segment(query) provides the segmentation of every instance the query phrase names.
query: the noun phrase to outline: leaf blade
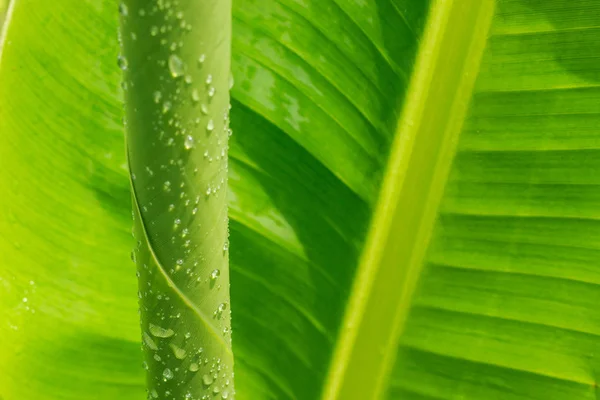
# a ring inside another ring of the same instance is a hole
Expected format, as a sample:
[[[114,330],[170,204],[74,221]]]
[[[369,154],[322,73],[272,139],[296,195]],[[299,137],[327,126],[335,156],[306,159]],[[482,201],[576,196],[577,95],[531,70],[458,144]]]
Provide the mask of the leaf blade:
[[[427,258],[428,270],[416,299],[390,390],[390,398],[437,398],[451,392],[458,398],[516,399],[521,398],[593,399],[597,397],[596,388],[597,311],[588,304],[596,299],[597,251],[595,243],[597,211],[593,205],[597,183],[594,177],[598,128],[589,124],[597,113],[597,64],[593,62],[599,39],[587,29],[597,24],[600,10],[594,2],[516,2],[500,2],[478,79],[468,120],[464,129],[433,241]],[[427,329],[428,341],[417,339]]]
[[[4,27],[0,68],[0,154],[2,195],[0,201],[0,306],[3,317],[0,326],[3,338],[0,344],[1,395],[8,398],[68,399],[125,397],[135,399],[143,398],[143,386],[140,366],[138,329],[132,318],[136,318],[134,279],[127,252],[131,245],[128,231],[129,215],[122,202],[127,200],[125,160],[122,149],[123,138],[119,123],[117,72],[113,67],[117,56],[116,47],[103,47],[116,37],[116,25],[104,24],[113,12],[109,8],[93,7],[78,1],[66,1],[55,4],[19,0],[11,2],[12,18]],[[41,34],[41,27],[52,31],[52,41]],[[64,47],[73,50],[67,58]]]
[[[408,312],[430,233],[451,162],[464,115],[493,13],[494,2],[455,3],[439,2],[432,7],[412,82],[407,97],[407,104],[398,126],[378,205],[361,259],[352,294],[346,312],[344,326],[330,371],[329,380],[323,398],[332,399],[356,396],[363,398],[380,398],[385,389],[387,376],[392,366],[394,350]],[[454,71],[450,72],[446,62],[448,54],[466,62],[453,67]],[[439,109],[435,123],[428,123],[429,117],[426,110]],[[458,20],[467,21],[462,32],[455,27]],[[439,106],[439,98],[452,105],[446,109]],[[373,343],[381,343],[376,352]],[[419,202],[426,205],[419,209]]]

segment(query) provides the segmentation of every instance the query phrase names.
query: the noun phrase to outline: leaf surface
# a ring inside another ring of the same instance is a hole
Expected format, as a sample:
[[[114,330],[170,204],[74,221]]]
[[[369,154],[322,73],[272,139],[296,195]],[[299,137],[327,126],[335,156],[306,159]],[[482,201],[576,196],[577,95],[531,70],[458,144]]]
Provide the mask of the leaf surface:
[[[0,66],[0,256],[0,396],[3,400],[25,399],[144,399],[144,386],[137,307],[135,268],[129,257],[132,248],[130,199],[122,129],[119,87],[120,71],[116,66],[118,50],[116,5],[105,2],[70,0],[55,2],[19,0],[12,2],[1,51]]]
[[[573,2],[557,1],[499,1],[455,161],[426,261],[426,273],[416,297],[398,355],[389,395],[390,399],[596,399],[598,370],[599,288],[598,208],[600,144],[600,65],[596,59],[600,45],[600,5],[592,1]]]
[[[233,53],[232,129],[229,178],[231,296],[237,399],[352,399],[352,395],[410,399],[594,399],[596,395],[597,312],[598,150],[600,7],[593,1],[498,0],[489,28],[474,8],[460,15],[461,1],[374,0],[358,1],[234,0],[233,5]],[[107,48],[116,35],[116,4],[65,1],[52,5],[31,0],[18,0],[0,64],[0,161],[3,189],[1,226],[1,305],[9,323],[1,326],[0,386],[6,399],[38,397],[44,399],[142,398],[143,374],[139,362],[134,272],[131,263],[122,261],[131,247],[128,189],[120,124],[116,46]],[[404,157],[406,186],[389,177],[397,156],[396,144],[412,135],[422,147],[430,136],[451,141]],[[29,279],[55,294],[44,293],[44,308],[28,314],[21,310]],[[389,302],[371,289],[359,303],[363,272],[371,269],[374,283],[381,282],[399,302]],[[424,50],[435,38],[435,27],[457,35],[428,64]],[[378,262],[364,262],[372,239],[381,228],[388,239]],[[371,354],[361,377],[362,357],[339,358],[341,343],[350,343],[350,354]],[[413,97],[418,80],[431,96]],[[102,173],[95,181],[87,174],[89,162]],[[51,42],[40,38],[46,28],[57,36]],[[442,14],[447,16],[445,27],[431,22]],[[393,213],[380,212],[387,197]],[[481,60],[469,58],[478,47]],[[69,57],[59,50],[68,43]],[[54,361],[55,369],[40,368]]]

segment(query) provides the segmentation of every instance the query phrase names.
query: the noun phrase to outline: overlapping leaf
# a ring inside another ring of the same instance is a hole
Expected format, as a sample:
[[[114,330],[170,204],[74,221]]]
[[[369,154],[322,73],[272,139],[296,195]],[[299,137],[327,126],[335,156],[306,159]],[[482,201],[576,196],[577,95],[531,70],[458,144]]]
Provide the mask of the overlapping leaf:
[[[592,2],[499,0],[473,94],[461,94],[461,101],[471,102],[420,284],[400,347],[388,397],[417,399],[578,399],[595,398],[597,335],[597,249],[598,89],[599,6]],[[410,83],[420,71],[413,71],[416,54],[432,34],[423,30],[430,8],[455,6],[460,3],[395,0],[350,1],[234,0],[232,140],[230,154],[231,273],[236,384],[239,399],[316,399],[331,379],[332,360],[352,292],[359,263],[373,214],[395,134]],[[143,398],[143,376],[139,361],[134,268],[128,260],[130,227],[128,183],[124,166],[116,60],[116,5],[91,0],[50,2],[17,0],[0,67],[1,265],[0,307],[7,318],[1,323],[0,394],[7,400],[36,397],[42,399]],[[442,98],[420,116],[433,121],[449,110]],[[457,66],[458,52],[433,60],[432,69]],[[425,195],[409,204],[429,204]]]

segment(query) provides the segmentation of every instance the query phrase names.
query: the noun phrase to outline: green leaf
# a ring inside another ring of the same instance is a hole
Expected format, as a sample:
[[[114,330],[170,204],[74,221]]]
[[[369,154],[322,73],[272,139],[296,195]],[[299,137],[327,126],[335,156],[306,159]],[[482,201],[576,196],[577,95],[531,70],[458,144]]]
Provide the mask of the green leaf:
[[[9,4],[8,0],[0,0],[0,28],[2,27],[7,13]]]
[[[232,292],[234,345],[236,360],[236,383],[239,398],[318,399],[323,390],[371,215],[402,105],[428,6],[422,2],[406,3],[402,12],[390,3],[365,7],[357,2],[312,2],[234,1],[233,70],[236,81],[233,91],[232,125],[234,133],[230,154],[232,199],[230,203]]]
[[[151,398],[196,398],[212,396],[233,397],[233,357],[231,349],[227,213],[227,149],[229,125],[229,94],[231,26],[231,4],[227,1],[180,1],[176,3],[160,2],[154,5],[132,0],[120,3],[123,50],[119,63],[124,72],[128,159],[131,173],[137,244],[135,255],[138,268],[142,334],[144,344],[148,386]]]
[[[236,82],[232,92],[230,168],[231,294],[237,399],[363,399],[379,394],[390,399],[595,399],[598,364],[598,243],[599,91],[600,7],[595,0],[498,0],[491,22],[492,1],[350,0],[234,0],[233,5],[232,69]],[[143,374],[139,363],[134,266],[124,260],[133,244],[127,237],[131,225],[119,107],[116,32],[116,5],[93,0],[52,2],[17,0],[0,65],[0,292],[0,313],[8,317],[0,325],[0,394],[6,400],[35,398],[46,399],[142,398]]]
[[[116,65],[118,50],[116,5],[104,2],[16,0],[12,2],[0,56],[0,247],[0,396],[4,400],[25,399],[144,399],[144,387],[134,265],[129,255],[132,248],[130,198],[122,130],[119,88],[120,72]]]
[[[596,399],[599,363],[599,253],[598,241],[600,142],[600,65],[596,59],[600,48],[600,5],[594,1],[499,1],[444,200],[441,205],[435,235],[426,259],[427,270],[414,301],[392,379],[390,399]]]
[[[494,1],[473,0],[456,3],[442,2],[435,4],[431,12],[410,88],[407,95],[406,106],[399,121],[379,199],[348,303],[344,324],[345,328],[340,334],[323,397],[328,399],[363,398],[380,398],[386,390],[389,372],[392,367],[399,335],[406,320],[415,286],[420,274],[432,227],[447,177],[481,57],[494,8]],[[450,66],[444,61],[455,56],[457,61]],[[435,119],[430,117],[429,110],[437,110]]]

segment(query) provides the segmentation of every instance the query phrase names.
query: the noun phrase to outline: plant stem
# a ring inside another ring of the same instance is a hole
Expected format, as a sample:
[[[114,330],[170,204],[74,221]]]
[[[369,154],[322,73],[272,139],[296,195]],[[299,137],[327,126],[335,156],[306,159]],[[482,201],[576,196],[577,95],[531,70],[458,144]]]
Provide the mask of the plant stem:
[[[218,395],[224,399],[233,397],[233,362],[230,325],[227,210],[227,162],[231,26],[231,4],[229,0],[127,0],[120,4],[122,55],[117,62],[124,71],[127,147],[133,195],[136,244],[133,255],[138,267],[141,325],[149,394],[150,398],[169,399],[204,399]]]

